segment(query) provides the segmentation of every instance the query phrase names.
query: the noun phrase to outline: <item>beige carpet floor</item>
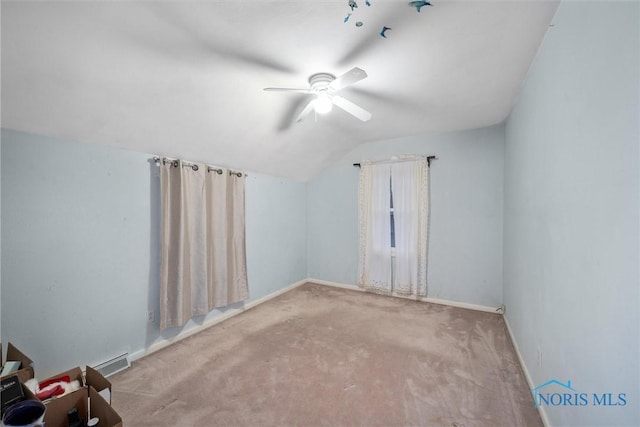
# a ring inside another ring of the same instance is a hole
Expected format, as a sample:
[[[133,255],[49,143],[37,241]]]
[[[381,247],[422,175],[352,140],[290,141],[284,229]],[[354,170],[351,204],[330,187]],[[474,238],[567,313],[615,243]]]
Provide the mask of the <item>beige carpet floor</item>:
[[[127,427],[148,426],[437,426],[542,426],[501,315],[493,314],[311,284],[306,284],[134,363],[131,368],[111,378],[113,404]]]

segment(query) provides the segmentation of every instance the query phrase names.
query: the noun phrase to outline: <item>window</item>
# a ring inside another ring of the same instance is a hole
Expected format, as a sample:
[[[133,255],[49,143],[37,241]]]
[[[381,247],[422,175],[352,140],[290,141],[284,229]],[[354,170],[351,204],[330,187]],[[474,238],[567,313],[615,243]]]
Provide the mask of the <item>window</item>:
[[[426,158],[405,158],[399,161],[363,164],[361,168],[359,201],[360,227],[360,252],[359,285],[365,289],[381,293],[393,293],[405,295],[426,295],[426,277],[428,217],[428,166]]]

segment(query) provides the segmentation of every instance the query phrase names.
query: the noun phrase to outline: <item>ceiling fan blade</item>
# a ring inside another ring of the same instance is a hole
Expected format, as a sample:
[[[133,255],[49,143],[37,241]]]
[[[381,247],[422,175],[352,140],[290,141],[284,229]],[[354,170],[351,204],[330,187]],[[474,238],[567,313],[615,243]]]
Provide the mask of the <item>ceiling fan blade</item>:
[[[287,92],[308,93],[313,93],[309,90],[311,89],[290,88],[267,87],[262,90],[266,91],[270,91]]]
[[[333,95],[332,100],[333,104],[356,117],[362,121],[366,122],[372,118],[372,114],[357,105],[338,95]]]
[[[311,100],[303,110],[298,116],[295,122],[299,122],[303,121],[306,116],[313,110],[314,104],[314,100]]]
[[[355,67],[349,71],[341,76],[332,81],[329,86],[332,89],[337,91],[343,88],[351,85],[367,77],[367,73],[363,70],[357,67]]]
[[[291,93],[290,102],[286,103],[277,127],[277,132],[282,132],[286,131],[291,127],[299,113],[309,100],[308,96],[304,94]]]

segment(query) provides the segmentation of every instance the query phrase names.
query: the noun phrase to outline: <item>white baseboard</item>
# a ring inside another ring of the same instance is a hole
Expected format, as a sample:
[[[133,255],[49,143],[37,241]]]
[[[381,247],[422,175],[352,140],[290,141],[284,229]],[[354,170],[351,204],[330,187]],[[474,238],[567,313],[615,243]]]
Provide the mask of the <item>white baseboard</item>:
[[[427,297],[415,297],[396,294],[395,293],[391,295],[395,297],[420,301],[425,302],[456,307],[497,314],[499,309],[498,307],[491,307],[473,304]],[[334,282],[311,278],[307,281],[314,283],[329,286],[346,289],[365,292],[363,289],[355,285],[352,285]]]
[[[359,291],[363,291],[363,289],[357,286],[323,280],[313,278],[309,278],[308,281],[309,282],[322,285],[351,290]]]
[[[529,390],[533,390],[536,386],[534,383],[525,363],[510,325],[506,316],[502,316],[506,325],[510,338],[523,371],[528,385],[529,386]],[[551,425],[545,410],[544,406],[538,406],[537,410],[545,427],[550,427]],[[532,397],[532,404],[534,404],[533,395]]]
[[[130,353],[129,357],[129,361],[134,361],[158,351],[184,339],[200,332],[248,310],[256,306],[272,299],[282,294],[300,286],[309,281],[308,279],[304,279],[256,300],[250,302],[237,309],[232,309],[211,318],[207,320],[202,324],[181,332],[172,337],[160,340],[155,342],[146,348]]]

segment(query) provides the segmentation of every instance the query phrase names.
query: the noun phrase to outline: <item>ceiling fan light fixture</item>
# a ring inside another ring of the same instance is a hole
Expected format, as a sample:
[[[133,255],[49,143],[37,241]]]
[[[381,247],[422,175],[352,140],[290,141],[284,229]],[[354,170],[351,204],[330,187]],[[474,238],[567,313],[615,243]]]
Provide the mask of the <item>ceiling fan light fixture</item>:
[[[265,91],[295,92],[314,95],[314,98],[309,101],[297,117],[296,121],[300,122],[313,111],[316,114],[326,114],[331,111],[334,104],[341,109],[362,121],[365,122],[372,118],[372,114],[350,101],[337,94],[337,92],[362,80],[367,77],[367,72],[355,66],[351,70],[336,78],[333,74],[325,73],[318,73],[314,74],[309,77],[309,88],[284,88],[272,87],[264,88]]]
[[[314,109],[316,113],[321,114],[326,114],[332,110],[333,103],[331,98],[329,94],[325,91],[318,94],[314,102]]]

